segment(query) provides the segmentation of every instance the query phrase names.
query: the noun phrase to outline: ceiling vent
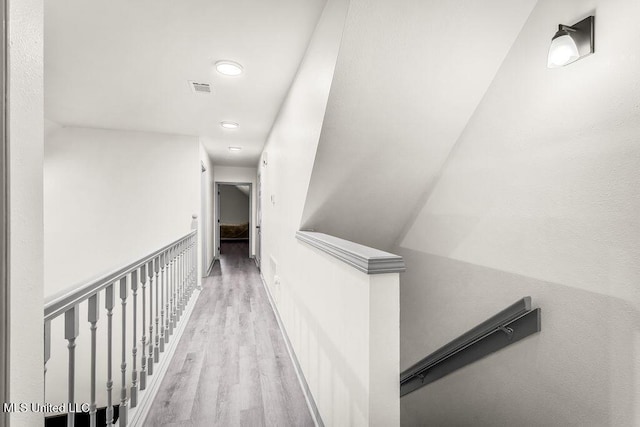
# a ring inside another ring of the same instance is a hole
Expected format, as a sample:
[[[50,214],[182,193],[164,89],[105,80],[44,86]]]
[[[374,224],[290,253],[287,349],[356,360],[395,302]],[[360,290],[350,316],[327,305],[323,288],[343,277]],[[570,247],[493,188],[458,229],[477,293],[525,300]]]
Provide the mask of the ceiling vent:
[[[211,85],[207,83],[201,83],[193,81],[189,81],[189,85],[193,93],[196,93],[207,94],[211,93]]]

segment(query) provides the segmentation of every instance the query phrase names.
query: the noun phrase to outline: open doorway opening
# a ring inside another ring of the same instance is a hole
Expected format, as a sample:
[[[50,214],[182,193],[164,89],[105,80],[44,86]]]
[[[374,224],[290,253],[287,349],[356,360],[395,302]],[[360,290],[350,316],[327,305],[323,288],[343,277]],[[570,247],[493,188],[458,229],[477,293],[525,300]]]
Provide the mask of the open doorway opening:
[[[251,257],[251,235],[252,225],[251,216],[252,184],[245,182],[216,182],[216,259],[227,250],[241,251],[245,253],[247,257]]]

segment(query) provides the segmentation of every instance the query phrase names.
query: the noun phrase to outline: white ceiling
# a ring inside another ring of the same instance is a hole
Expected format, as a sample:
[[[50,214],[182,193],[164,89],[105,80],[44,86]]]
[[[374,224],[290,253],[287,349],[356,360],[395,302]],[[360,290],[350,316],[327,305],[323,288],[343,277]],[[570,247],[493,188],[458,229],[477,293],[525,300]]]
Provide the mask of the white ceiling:
[[[45,117],[62,125],[156,132],[200,136],[215,164],[255,165],[277,113],[293,79],[326,0],[189,0],[180,2],[163,0],[115,0],[98,2],[82,0],[45,1]],[[242,64],[245,71],[240,77],[225,77],[214,71],[213,62],[228,58]],[[192,93],[187,80],[212,83],[214,93],[206,95]],[[218,125],[223,119],[241,123],[238,130],[225,130]],[[228,146],[242,146],[240,153],[229,153]]]

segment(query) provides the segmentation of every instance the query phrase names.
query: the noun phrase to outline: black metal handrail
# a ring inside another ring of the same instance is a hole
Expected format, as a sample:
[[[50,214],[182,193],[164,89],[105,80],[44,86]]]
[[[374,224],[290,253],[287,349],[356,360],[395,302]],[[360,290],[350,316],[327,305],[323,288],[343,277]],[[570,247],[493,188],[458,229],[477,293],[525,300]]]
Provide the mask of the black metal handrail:
[[[401,397],[422,387],[460,368],[541,330],[541,313],[539,308],[531,310],[531,297],[527,296],[523,298],[427,356],[401,373],[400,378]]]

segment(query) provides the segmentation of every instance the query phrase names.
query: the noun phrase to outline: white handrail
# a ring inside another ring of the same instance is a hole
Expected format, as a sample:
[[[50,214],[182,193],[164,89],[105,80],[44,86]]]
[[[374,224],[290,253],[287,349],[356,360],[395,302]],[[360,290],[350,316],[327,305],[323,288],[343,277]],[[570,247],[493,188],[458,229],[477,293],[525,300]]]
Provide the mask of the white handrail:
[[[45,299],[44,314],[44,318],[45,322],[53,319],[64,313],[69,308],[87,299],[94,294],[99,291],[135,270],[167,250],[187,240],[196,234],[198,230],[194,230],[184,236],[172,242],[144,257],[125,266],[116,269],[95,279],[93,279],[83,284],[74,286],[60,294],[54,295]]]

